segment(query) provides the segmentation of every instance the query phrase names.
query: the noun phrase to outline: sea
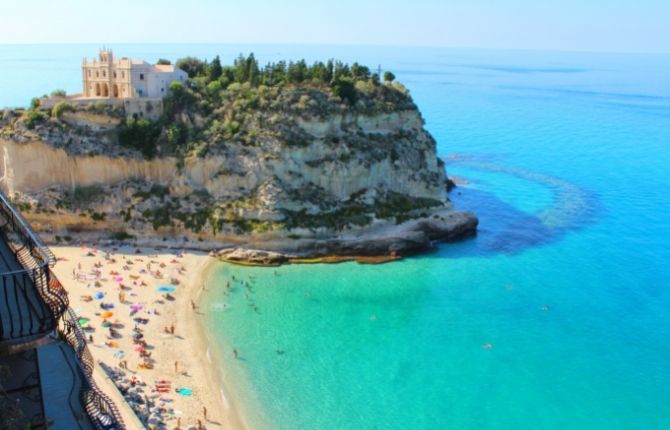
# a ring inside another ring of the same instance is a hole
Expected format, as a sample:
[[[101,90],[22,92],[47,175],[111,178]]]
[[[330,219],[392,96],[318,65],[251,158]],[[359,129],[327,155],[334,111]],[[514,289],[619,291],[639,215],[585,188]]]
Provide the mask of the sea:
[[[458,187],[449,195],[457,209],[474,211],[481,221],[476,238],[438,246],[431,252],[385,265],[289,265],[276,268],[250,268],[221,264],[213,269],[201,302],[206,330],[226,383],[252,429],[404,429],[669,429],[670,420],[670,55],[450,49],[440,48],[250,45],[132,45],[112,45],[116,55],[147,59],[220,56],[225,65],[241,53],[254,52],[260,62],[305,58],[309,62],[334,58],[392,72],[409,89]],[[0,45],[0,106],[27,106],[31,98],[58,88],[77,93],[81,85],[81,58],[95,56],[100,45]]]

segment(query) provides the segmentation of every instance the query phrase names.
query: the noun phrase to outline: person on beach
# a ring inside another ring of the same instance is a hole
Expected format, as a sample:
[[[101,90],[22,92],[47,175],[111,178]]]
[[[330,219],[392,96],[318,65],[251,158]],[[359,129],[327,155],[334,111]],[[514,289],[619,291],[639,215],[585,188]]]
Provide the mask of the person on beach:
[[[207,413],[207,409],[204,405],[202,408],[204,420],[207,421],[208,421]]]
[[[175,373],[178,373],[178,361],[175,361],[174,364],[175,369]]]
[[[239,354],[237,350],[235,349],[233,350],[234,356],[237,360],[239,358]]]
[[[191,302],[192,310],[195,311],[197,307],[193,300],[191,300]]]

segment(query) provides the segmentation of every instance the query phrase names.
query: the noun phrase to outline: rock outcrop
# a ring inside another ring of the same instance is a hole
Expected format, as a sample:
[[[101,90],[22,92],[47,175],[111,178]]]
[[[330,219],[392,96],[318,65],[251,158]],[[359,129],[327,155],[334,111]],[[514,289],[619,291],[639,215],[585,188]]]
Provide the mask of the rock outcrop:
[[[168,110],[173,116],[156,131],[156,144],[148,158],[146,148],[127,144],[123,138],[129,127],[120,112],[68,112],[60,118],[43,118],[29,123],[25,112],[5,111],[0,118],[0,189],[10,196],[28,220],[52,240],[68,240],[72,232],[158,244],[170,238],[192,247],[221,248],[220,244],[271,251],[290,256],[327,255],[371,255],[422,250],[435,241],[451,240],[474,234],[478,222],[473,213],[455,211],[447,197],[447,179],[444,163],[437,158],[435,141],[424,128],[423,120],[408,95],[383,88],[351,108],[327,90],[282,90],[268,95],[257,89],[257,108],[230,114],[224,94],[220,106]],[[280,256],[259,253],[246,253],[248,259],[272,260]],[[231,109],[236,109],[240,95],[231,98]],[[173,133],[187,134],[187,138],[173,138]]]

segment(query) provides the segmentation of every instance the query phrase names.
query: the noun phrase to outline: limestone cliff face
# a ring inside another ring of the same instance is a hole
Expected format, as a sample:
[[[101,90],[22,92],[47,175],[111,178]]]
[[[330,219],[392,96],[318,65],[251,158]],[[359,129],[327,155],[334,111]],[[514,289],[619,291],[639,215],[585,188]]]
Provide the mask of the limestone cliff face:
[[[79,116],[71,114],[60,119],[50,118],[29,131],[18,114],[6,112],[0,124],[0,189],[14,200],[28,220],[44,231],[66,238],[71,231],[85,231],[103,236],[114,233],[144,238],[180,237],[194,244],[223,242],[263,244],[295,242],[285,248],[298,249],[301,240],[337,238],[352,234],[358,238],[373,231],[377,239],[384,230],[417,219],[445,219],[444,215],[454,212],[447,197],[445,167],[436,155],[435,141],[425,129],[419,111],[411,108],[375,114],[339,113],[318,117],[286,114],[248,120],[261,130],[253,145],[222,141],[204,153],[196,151],[185,156],[162,154],[148,160],[137,151],[120,145],[118,119],[97,115]],[[468,235],[476,226],[476,217],[469,215],[451,218]],[[183,119],[195,127],[203,119],[193,116]],[[275,134],[265,133],[263,127],[278,130]]]
[[[60,148],[55,148],[40,139],[29,143],[20,143],[0,139],[0,189],[9,196],[18,193],[38,193],[54,186],[72,188],[95,185],[113,185],[129,178],[136,178],[158,183],[170,183],[176,175],[175,159],[153,160],[149,161],[119,157],[70,155]]]

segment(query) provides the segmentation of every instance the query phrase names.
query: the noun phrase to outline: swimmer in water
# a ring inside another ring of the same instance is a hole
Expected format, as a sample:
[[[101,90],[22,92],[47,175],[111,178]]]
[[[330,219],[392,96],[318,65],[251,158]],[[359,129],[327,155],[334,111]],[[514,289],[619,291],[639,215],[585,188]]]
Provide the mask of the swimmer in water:
[[[485,343],[481,346],[485,349],[492,349],[493,347],[494,346],[490,343]]]

